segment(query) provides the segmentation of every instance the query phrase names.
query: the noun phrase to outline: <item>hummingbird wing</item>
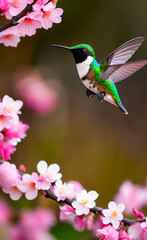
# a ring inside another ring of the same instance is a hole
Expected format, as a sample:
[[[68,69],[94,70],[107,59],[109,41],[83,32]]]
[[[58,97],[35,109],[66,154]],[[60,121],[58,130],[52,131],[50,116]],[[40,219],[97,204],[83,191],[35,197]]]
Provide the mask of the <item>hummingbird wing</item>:
[[[144,40],[144,38],[142,37],[137,37],[125,43],[119,47],[107,56],[100,64],[100,69],[102,73],[101,72],[100,77],[104,80],[105,80],[112,74],[114,67],[111,66],[114,65],[118,65],[126,63],[128,59],[132,58],[131,57],[139,47],[142,43]]]
[[[107,80],[108,81],[115,83],[119,82],[119,81],[123,80],[131,75],[147,64],[147,60],[139,60],[141,61],[129,62],[122,65],[115,71],[111,74]]]

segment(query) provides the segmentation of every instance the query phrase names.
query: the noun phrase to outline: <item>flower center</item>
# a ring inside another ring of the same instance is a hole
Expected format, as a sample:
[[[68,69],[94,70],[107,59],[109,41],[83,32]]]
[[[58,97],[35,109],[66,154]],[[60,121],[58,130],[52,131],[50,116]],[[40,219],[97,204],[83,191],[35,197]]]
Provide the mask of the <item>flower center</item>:
[[[0,115],[0,120],[5,120],[5,116],[4,115]]]
[[[112,214],[112,216],[116,217],[117,216],[117,212],[115,210]]]
[[[65,193],[64,187],[63,189],[62,187],[59,191],[59,194],[62,195]]]
[[[24,19],[24,23],[29,24],[31,25],[32,23],[32,19],[26,18]]]
[[[51,12],[49,11],[43,11],[43,17],[42,15],[43,18],[48,17],[50,16]]]
[[[16,0],[15,0],[11,2],[11,6],[15,7],[13,8],[18,8],[19,6],[19,2]]]
[[[6,111],[9,113],[13,112],[12,111],[12,107],[8,106],[10,107],[7,107]]]
[[[53,178],[53,174],[50,172],[46,172],[45,175],[46,178],[51,179]]]
[[[34,189],[35,187],[35,183],[34,182],[30,182],[29,186],[30,184],[30,188],[33,188]]]
[[[86,200],[82,200],[82,204],[84,205],[88,203],[88,201]]]
[[[17,186],[13,186],[12,188],[13,190],[17,190]]]

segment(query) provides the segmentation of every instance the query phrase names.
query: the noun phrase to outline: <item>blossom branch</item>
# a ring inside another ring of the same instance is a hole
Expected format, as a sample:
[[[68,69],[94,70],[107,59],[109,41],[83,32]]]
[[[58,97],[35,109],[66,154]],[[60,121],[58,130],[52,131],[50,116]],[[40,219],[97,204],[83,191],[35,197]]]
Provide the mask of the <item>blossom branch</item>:
[[[64,203],[70,206],[72,206],[72,202],[75,201],[68,198],[64,199],[66,200],[61,201],[57,201],[57,197],[55,196],[51,190],[46,190],[45,192],[44,190],[44,194],[46,198],[50,198],[55,201],[59,203],[60,204]],[[125,226],[130,226],[135,223],[137,222],[142,223],[142,222],[146,222],[146,221],[145,217],[144,219],[130,220],[132,219],[123,218],[122,222],[123,222]],[[92,208],[91,207],[90,212],[91,212],[97,215],[100,214],[98,215],[103,215],[102,210],[103,212],[103,208],[96,206]]]
[[[28,13],[32,12],[33,8],[33,6],[37,1],[38,0],[34,0],[33,3],[29,4],[27,4],[27,5],[20,13],[13,17],[12,18],[12,19],[3,25],[0,26],[0,32],[1,32],[13,26],[17,26],[15,25],[19,24],[18,21],[19,20],[23,17]]]

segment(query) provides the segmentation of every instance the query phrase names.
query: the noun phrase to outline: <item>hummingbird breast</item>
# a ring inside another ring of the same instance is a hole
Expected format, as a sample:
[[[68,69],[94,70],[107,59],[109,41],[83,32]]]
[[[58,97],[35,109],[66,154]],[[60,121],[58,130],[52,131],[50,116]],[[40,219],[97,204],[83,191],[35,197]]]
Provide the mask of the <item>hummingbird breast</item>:
[[[87,74],[84,78],[81,78],[81,80],[85,86],[87,88],[96,94],[99,94],[101,92],[105,92],[105,96],[104,99],[112,104],[117,105],[115,100],[110,91],[109,92],[109,88],[105,85],[105,81],[99,78],[99,80],[97,77],[95,73],[94,69],[89,69],[88,73]]]

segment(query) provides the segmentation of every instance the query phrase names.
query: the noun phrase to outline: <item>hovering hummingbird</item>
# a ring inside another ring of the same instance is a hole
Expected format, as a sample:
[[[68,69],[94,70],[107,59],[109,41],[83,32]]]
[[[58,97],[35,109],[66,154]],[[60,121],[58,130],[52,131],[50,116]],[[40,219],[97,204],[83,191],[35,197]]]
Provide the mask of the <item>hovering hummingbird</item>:
[[[125,43],[119,47],[107,56],[102,62],[98,63],[95,58],[95,54],[93,48],[87,44],[80,44],[72,47],[68,47],[60,45],[51,45],[57,47],[64,48],[71,51],[73,55],[75,60],[78,73],[81,80],[87,89],[86,93],[89,98],[93,97],[96,93],[98,95],[98,99],[101,103],[105,100],[118,107],[126,114],[128,114],[127,110],[124,107],[121,101],[116,88],[115,83],[116,83],[128,77],[147,64],[147,60],[143,60],[131,62],[127,62],[139,47],[145,39],[142,37],[137,37]]]

